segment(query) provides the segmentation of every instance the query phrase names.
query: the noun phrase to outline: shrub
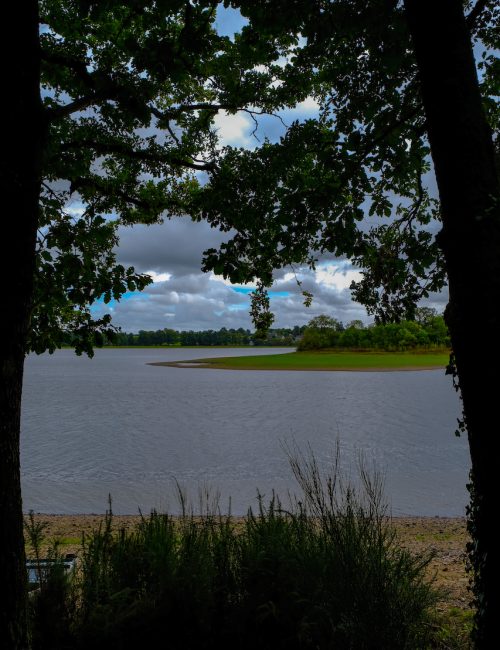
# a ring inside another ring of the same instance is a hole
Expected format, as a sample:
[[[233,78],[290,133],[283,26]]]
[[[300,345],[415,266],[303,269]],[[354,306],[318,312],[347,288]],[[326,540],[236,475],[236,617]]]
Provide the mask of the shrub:
[[[33,511],[30,512],[25,522],[25,529],[34,559],[35,581],[30,585],[29,600],[29,612],[31,625],[30,632],[32,650],[42,650],[71,649],[73,640],[72,626],[76,610],[76,591],[73,576],[68,574],[65,567],[65,560],[60,552],[57,541],[53,542],[46,558],[41,559],[41,551],[46,525],[41,522],[35,522]]]
[[[312,455],[305,457],[294,451],[290,463],[304,495],[285,508],[275,494],[266,505],[259,495],[259,508],[241,523],[218,513],[215,506],[199,516],[184,506],[180,518],[153,512],[132,531],[114,530],[112,513],[108,514],[103,525],[85,542],[81,567],[78,608],[72,612],[72,646],[52,645],[53,650],[63,647],[124,650],[139,647],[197,648],[326,649],[408,649],[425,647],[428,639],[428,614],[437,594],[425,578],[425,570],[431,556],[414,556],[399,547],[382,500],[382,481],[361,469],[359,488],[344,480],[339,473],[338,455],[331,472],[324,477]]]

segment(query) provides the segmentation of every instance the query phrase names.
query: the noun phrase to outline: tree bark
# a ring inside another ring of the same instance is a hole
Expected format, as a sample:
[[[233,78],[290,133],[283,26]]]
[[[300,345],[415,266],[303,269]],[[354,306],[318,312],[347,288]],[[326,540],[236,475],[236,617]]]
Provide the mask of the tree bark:
[[[7,115],[2,142],[2,153],[0,165],[0,194],[2,202],[4,237],[4,260],[2,300],[2,316],[0,320],[0,508],[2,519],[0,530],[0,572],[4,596],[0,614],[0,648],[22,650],[28,647],[26,578],[20,477],[20,419],[23,369],[31,309],[40,183],[41,149],[43,128],[40,95],[38,24],[38,4],[36,0],[27,0],[9,5],[6,21],[11,39],[3,38],[4,86],[6,93],[4,105]]]
[[[476,620],[475,643],[477,648],[492,648],[498,639],[499,594],[498,583],[500,551],[494,529],[498,512],[498,469],[496,432],[499,416],[500,377],[495,365],[500,355],[495,347],[479,347],[471,332],[477,331],[478,315],[485,333],[500,332],[500,190],[492,137],[483,109],[470,38],[463,12],[461,0],[405,0],[405,9],[416,56],[429,138],[441,203],[443,227],[438,239],[445,257],[449,283],[449,303],[446,315],[455,357],[469,443],[472,469],[470,490],[469,523],[472,541],[469,551],[475,579]]]

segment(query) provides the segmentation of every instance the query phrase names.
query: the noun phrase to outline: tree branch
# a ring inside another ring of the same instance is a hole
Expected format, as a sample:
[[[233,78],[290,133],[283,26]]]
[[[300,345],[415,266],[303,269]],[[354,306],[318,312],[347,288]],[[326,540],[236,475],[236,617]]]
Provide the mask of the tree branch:
[[[160,119],[168,120],[176,118],[186,112],[193,112],[199,110],[207,110],[215,113],[221,110],[232,110],[236,111],[240,109],[231,104],[221,104],[205,103],[201,103],[189,104],[182,104],[173,108],[163,111],[161,111],[155,108],[150,108],[153,114]]]
[[[207,110],[215,113],[221,110],[225,110],[233,112],[244,112],[252,116],[253,120],[256,115],[262,116],[265,115],[275,117],[280,120],[284,127],[288,127],[282,117],[276,113],[262,110],[255,110],[238,106],[230,103],[222,103],[218,104],[214,103],[202,102],[191,104],[181,104],[173,108],[162,111],[154,107],[149,107],[153,115],[159,119],[167,121],[173,119],[186,112],[193,112],[199,110]]]
[[[106,95],[96,93],[92,95],[82,97],[71,102],[69,104],[53,108],[46,109],[46,115],[49,121],[54,121],[69,116],[74,113],[80,111],[101,101],[107,99]],[[111,99],[111,96],[107,98]]]
[[[95,86],[93,76],[87,69],[85,62],[81,59],[68,56],[52,51],[41,49],[40,56],[42,61],[44,61],[50,64],[61,65],[73,71],[81,82],[89,87],[94,88]]]
[[[478,19],[481,14],[488,4],[488,0],[478,0],[470,12],[466,17],[466,24],[471,32],[475,26]]]
[[[166,120],[165,127],[174,141],[175,141],[177,145],[180,145],[180,141],[177,135],[176,135],[171,127],[170,122],[164,115],[163,113],[153,106],[149,106],[152,115],[156,116],[160,120]]]
[[[83,189],[95,189],[104,195],[116,195],[131,204],[139,208],[147,210],[151,209],[151,204],[146,201],[133,196],[126,192],[115,187],[114,186],[111,190],[106,187],[105,183],[101,183],[96,177],[92,178],[80,178],[71,181],[71,187],[70,191],[73,193]]]
[[[121,102],[128,96],[131,104],[137,103],[137,97],[126,87],[122,86],[109,76],[98,71],[92,73],[87,70],[86,64],[83,60],[70,57],[54,52],[41,51],[41,59],[47,63],[65,67],[73,72],[78,80],[89,90],[91,94],[85,94],[65,105],[46,109],[45,114],[48,121],[54,121],[68,116],[91,105],[108,100],[114,100]]]
[[[65,143],[61,146],[61,150],[69,150],[80,149],[84,147],[92,149],[97,153],[103,155],[116,155],[135,160],[154,162],[161,164],[165,164],[188,168],[200,171],[211,171],[214,167],[214,162],[198,163],[169,155],[163,155],[143,149],[135,149],[129,148],[120,143],[104,143],[83,139],[84,140],[72,141]]]

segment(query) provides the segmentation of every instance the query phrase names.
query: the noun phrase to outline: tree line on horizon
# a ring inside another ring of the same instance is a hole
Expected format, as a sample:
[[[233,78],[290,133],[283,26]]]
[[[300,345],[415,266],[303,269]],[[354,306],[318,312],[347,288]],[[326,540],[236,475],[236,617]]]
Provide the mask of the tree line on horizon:
[[[237,329],[223,327],[218,330],[186,330],[180,331],[169,328],[154,330],[141,330],[137,333],[118,332],[104,341],[104,345],[127,346],[156,346],[160,345],[185,346],[216,346],[247,345],[264,346],[268,345],[279,346],[295,345],[307,327],[304,325],[291,328],[280,328],[270,329],[264,338],[252,331],[241,327]]]
[[[449,347],[450,341],[448,330],[443,316],[433,308],[423,307],[416,310],[415,320],[407,320],[397,323],[371,323],[366,325],[360,320],[354,320],[345,324],[336,318],[325,315],[316,316],[306,325],[296,325],[291,328],[270,328],[265,336],[242,327],[237,329],[223,327],[218,330],[176,330],[172,328],[166,328],[154,330],[140,330],[136,333],[128,332],[118,332],[111,337],[105,337],[101,343],[105,346],[235,346],[243,345],[262,346],[297,346],[298,350],[309,350],[329,348],[368,349],[377,349],[390,351],[420,348],[438,348]],[[73,343],[68,337],[67,344]]]

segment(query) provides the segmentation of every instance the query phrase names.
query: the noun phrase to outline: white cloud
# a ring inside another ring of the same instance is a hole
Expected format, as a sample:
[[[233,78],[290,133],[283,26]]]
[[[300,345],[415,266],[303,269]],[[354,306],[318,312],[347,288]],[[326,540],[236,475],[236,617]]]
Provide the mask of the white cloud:
[[[307,98],[298,104],[294,110],[297,110],[303,112],[312,112],[316,113],[320,109],[320,105],[312,96],[308,96]]]
[[[214,121],[222,145],[228,145],[240,147],[249,147],[252,143],[250,133],[253,128],[253,124],[250,118],[243,113],[229,114],[224,111],[217,114]]]
[[[167,293],[166,292],[165,296],[170,304],[178,304],[180,301],[179,294],[175,291],[171,291]]]
[[[153,270],[149,270],[144,272],[151,277],[154,283],[162,282],[168,280],[172,277],[170,273],[167,272],[159,273]]]
[[[206,223],[193,223],[189,218],[174,218],[161,225],[120,227],[120,245],[117,251],[118,261],[126,267],[134,265],[138,272],[148,272],[154,279],[154,283],[148,286],[143,293],[134,294],[110,305],[98,303],[92,308],[96,315],[113,312],[113,322],[127,332],[136,332],[141,329],[154,330],[169,327],[179,330],[193,330],[229,328],[253,328],[249,314],[250,298],[245,292],[238,292],[230,282],[212,273],[202,273],[200,269],[204,249],[217,247],[230,236],[213,229]],[[278,271],[272,289],[271,302],[271,308],[276,317],[274,325],[279,328],[305,324],[317,315],[328,314],[346,323],[358,318],[367,323],[371,321],[363,307],[352,301],[349,286],[352,281],[361,279],[360,271],[347,261],[324,256],[315,271],[299,266],[292,272],[289,267]],[[446,299],[444,294],[430,296],[429,303],[441,309]],[[313,303],[308,309],[304,306],[303,290],[313,293]],[[250,290],[256,287],[254,282],[243,287]]]
[[[84,205],[79,201],[73,201],[65,207],[65,211],[72,217],[80,217],[84,214],[86,209]]]
[[[235,286],[251,289],[255,289],[258,284],[255,282],[250,282],[243,285],[234,285],[230,280],[225,278],[221,275],[217,275],[212,272],[210,274],[210,278],[223,284],[228,287],[234,288]]]
[[[317,283],[334,288],[339,291],[349,289],[351,282],[361,280],[362,275],[359,271],[352,269],[349,264],[346,269],[346,265],[342,263],[334,264],[327,264],[329,263],[319,265],[315,272],[315,278]]]

